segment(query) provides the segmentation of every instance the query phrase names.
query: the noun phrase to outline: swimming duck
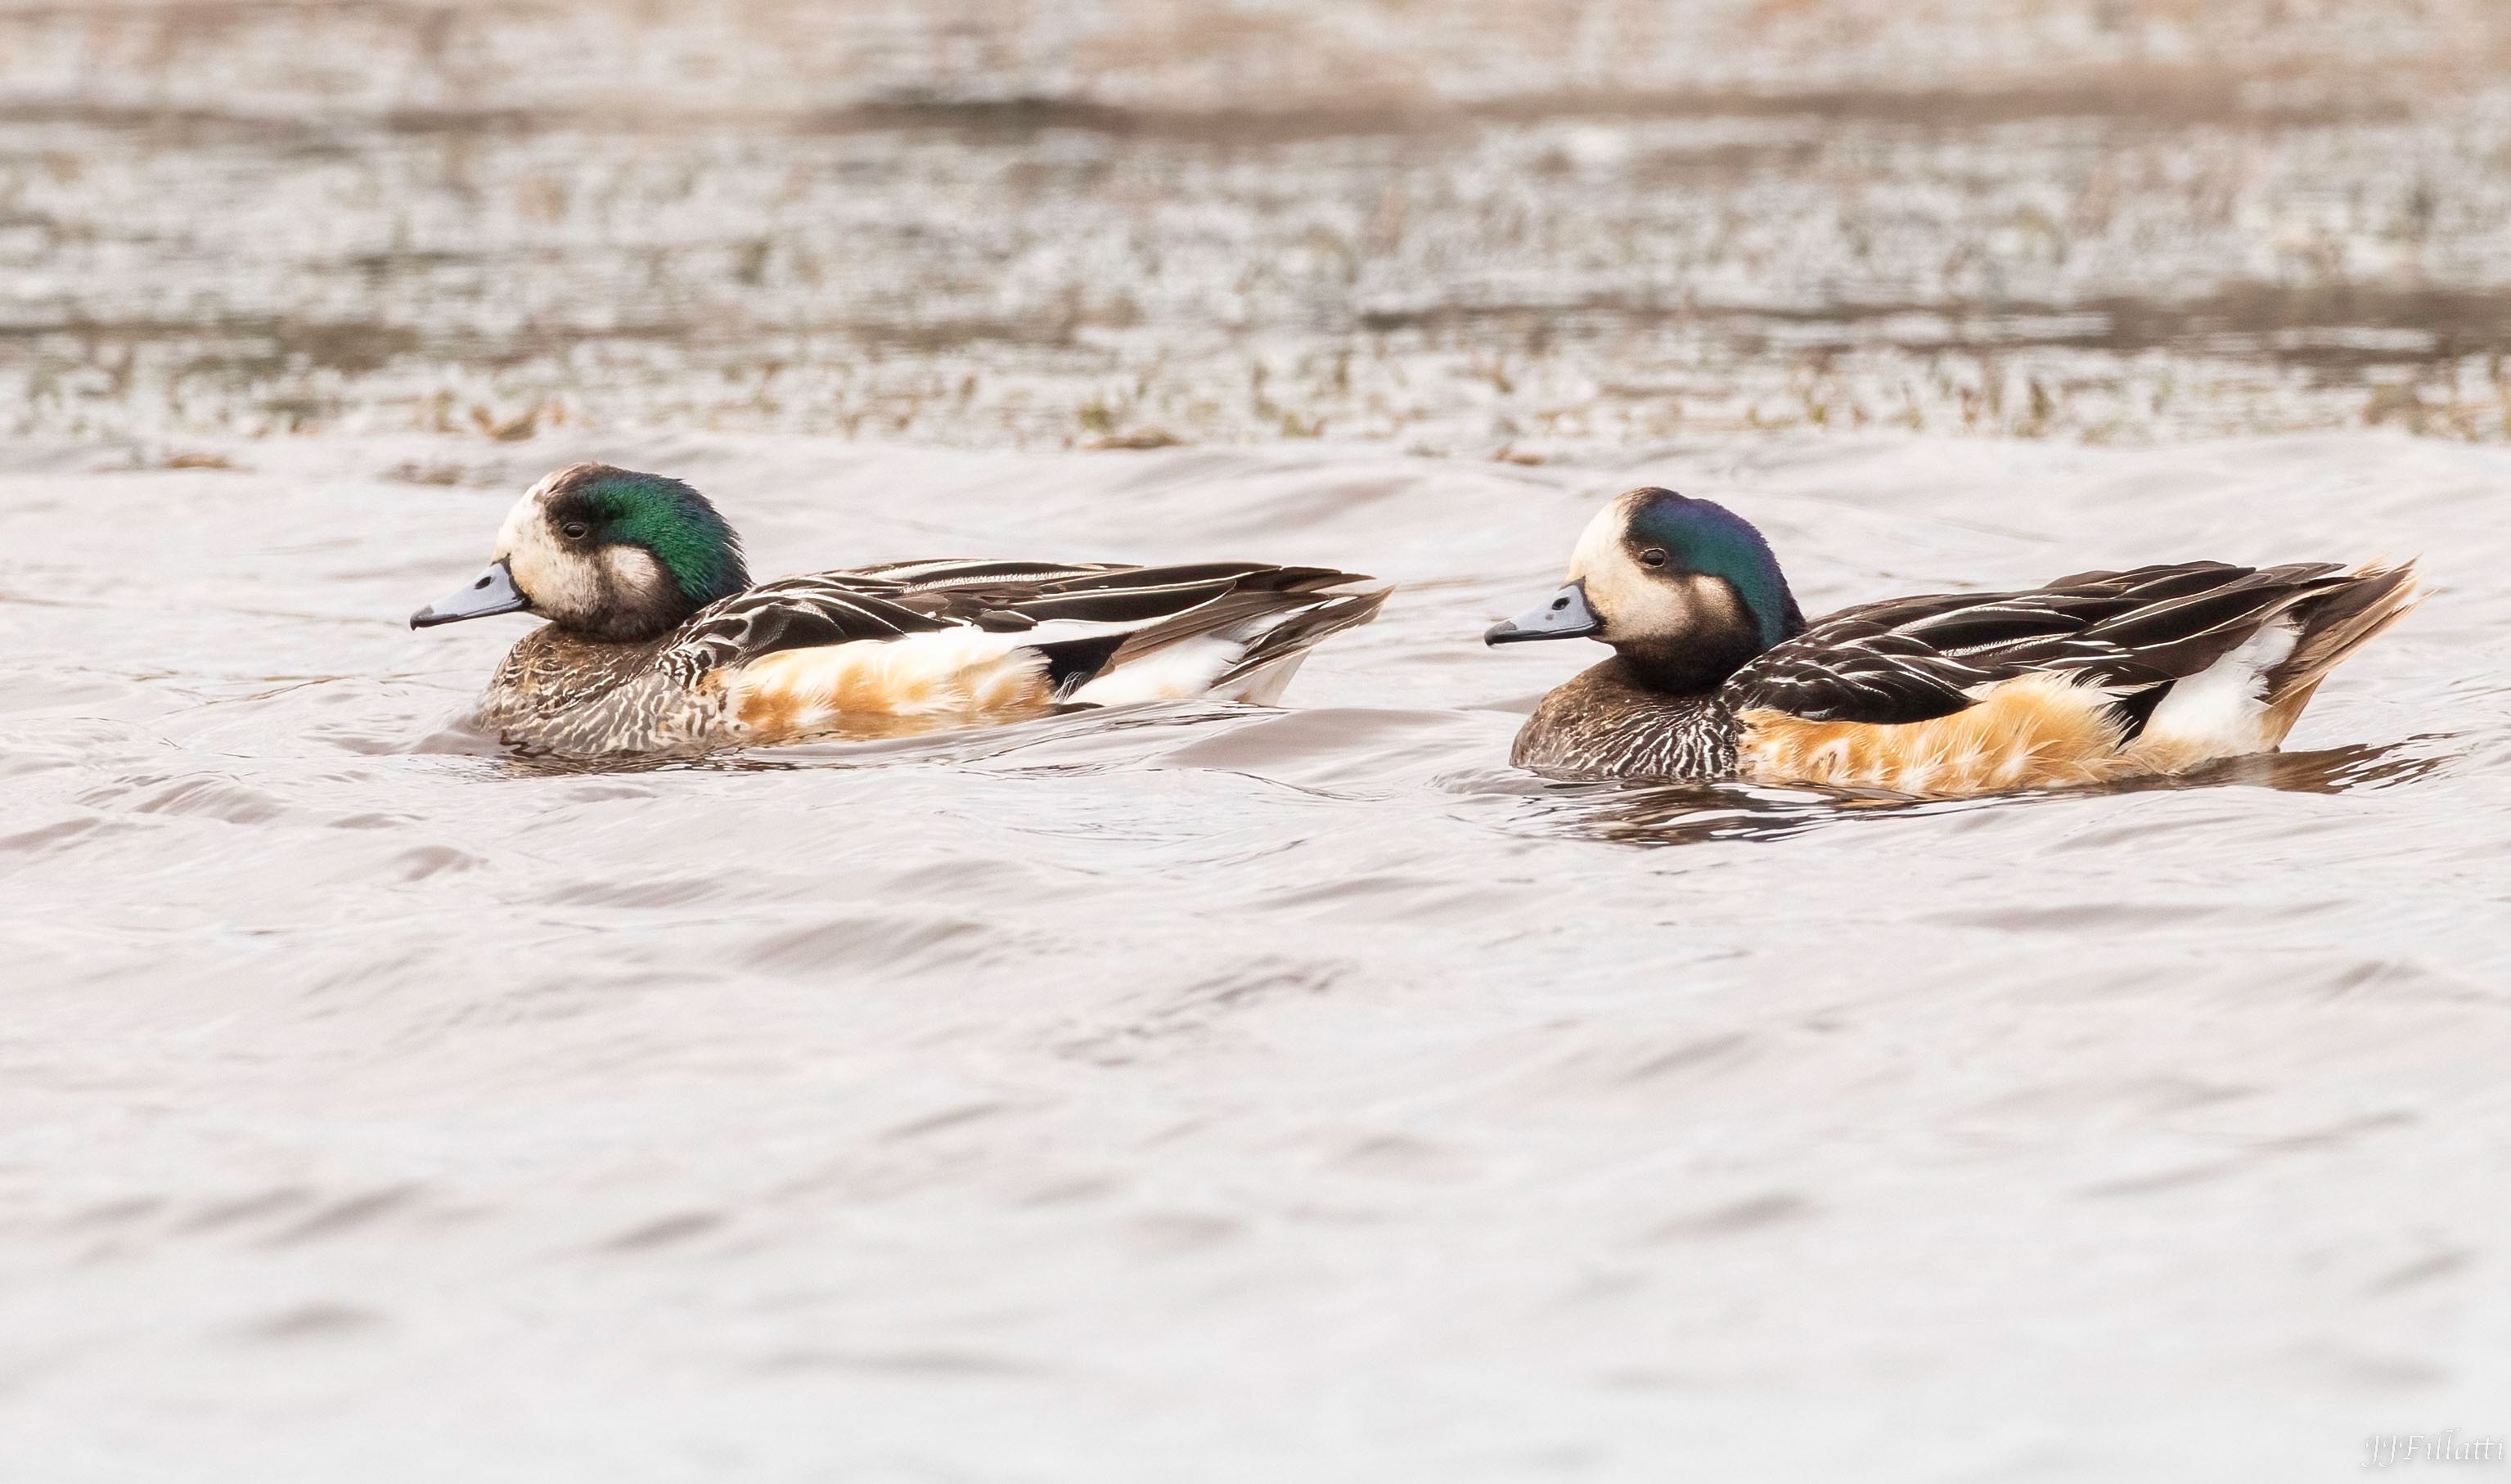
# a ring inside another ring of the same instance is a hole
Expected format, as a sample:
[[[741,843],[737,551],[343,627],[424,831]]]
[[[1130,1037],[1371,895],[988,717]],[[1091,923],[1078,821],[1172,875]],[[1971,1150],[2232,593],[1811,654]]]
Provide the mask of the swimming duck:
[[[1918,595],[1855,606],[1807,624],[1763,535],[1723,506],[1648,486],[1620,495],[1587,526],[1574,551],[1567,583],[1541,607],[1487,630],[1489,645],[1593,636],[1616,654],[1549,693],[1517,735],[1511,760],[1547,776],[1868,787],[1929,797],[2093,783],[2143,773],[2178,773],[2214,759],[2275,749],[2331,669],[2415,605],[2413,566],[2312,563],[2257,568],[2202,561],[2073,574],[2029,590]]]
[[[1164,567],[955,559],[902,562],[752,584],[737,535],[708,499],[680,480],[593,463],[555,471],[524,493],[499,530],[490,566],[469,586],[412,615],[413,628],[521,611],[549,620],[506,655],[480,707],[479,721],[513,745],[566,756],[701,748],[796,739],[889,717],[966,725],[1036,713],[1056,704],[1109,704],[1198,696],[1269,704],[1318,640],[1372,619],[1387,592],[1366,578],[1323,568],[1224,561]]]

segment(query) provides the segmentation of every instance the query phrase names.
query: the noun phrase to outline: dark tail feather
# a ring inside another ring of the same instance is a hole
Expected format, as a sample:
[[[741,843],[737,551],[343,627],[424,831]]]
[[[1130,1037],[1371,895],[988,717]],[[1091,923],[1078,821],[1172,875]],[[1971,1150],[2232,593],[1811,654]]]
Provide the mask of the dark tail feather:
[[[1214,682],[1217,689],[1289,657],[1298,655],[1333,633],[1371,622],[1393,590],[1389,587],[1356,592],[1322,594],[1319,601],[1261,630],[1246,652]]]
[[[2278,741],[2292,728],[2325,676],[2353,652],[2409,614],[2425,596],[2414,586],[2414,565],[2412,560],[2391,566],[2368,565],[2358,569],[2342,587],[2290,610],[2302,628],[2292,654],[2264,674],[2270,732]]]
[[[1212,634],[1245,641],[1249,647],[1211,683],[1218,691],[1270,666],[1283,666],[1265,689],[1276,689],[1307,648],[1335,632],[1366,623],[1376,614],[1392,588],[1354,590],[1373,579],[1318,568],[1264,568],[1230,575],[1241,579],[1237,587],[1173,617],[1124,633],[1042,644],[1058,698],[1070,696],[1097,676],[1188,640]]]

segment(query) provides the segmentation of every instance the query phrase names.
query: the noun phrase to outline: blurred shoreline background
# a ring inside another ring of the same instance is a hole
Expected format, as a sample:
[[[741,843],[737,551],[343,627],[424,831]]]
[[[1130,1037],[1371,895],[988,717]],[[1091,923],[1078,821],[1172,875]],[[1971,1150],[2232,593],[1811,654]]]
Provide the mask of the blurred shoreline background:
[[[2488,442],[2511,436],[2511,8],[2484,0],[1799,0],[996,4],[232,3],[0,5],[0,432],[170,448],[186,438],[430,430],[521,440],[559,427],[801,432],[972,446],[1140,446],[1326,437],[1424,453],[1536,460],[1568,446],[1750,429],[1896,429],[2127,442],[2368,425]]]

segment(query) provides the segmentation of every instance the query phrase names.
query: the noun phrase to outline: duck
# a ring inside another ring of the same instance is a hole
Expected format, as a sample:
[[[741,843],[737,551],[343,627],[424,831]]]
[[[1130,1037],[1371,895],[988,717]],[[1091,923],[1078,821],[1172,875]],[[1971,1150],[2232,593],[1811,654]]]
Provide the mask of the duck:
[[[739,537],[714,505],[684,480],[602,464],[582,462],[552,472],[524,492],[500,526],[488,567],[472,583],[411,615],[414,629],[512,613],[544,619],[503,657],[473,720],[513,748],[562,757],[686,751],[780,742],[853,731],[889,732],[993,723],[1060,709],[1192,698],[1272,704],[1317,642],[1373,619],[1390,590],[1368,577],[1326,568],[1225,560],[1164,566],[950,558],[905,561],[753,583]]]
[[[1536,609],[1487,628],[1488,645],[1595,638],[1614,654],[1545,695],[1514,738],[1512,763],[1553,779],[1751,783],[1950,797],[2100,784],[2140,775],[2179,775],[2215,760],[2277,749],[2330,671],[2418,603],[2414,563],[2243,565],[2202,560],[2075,573],[2029,590],[1922,594],[1864,603],[1807,622],[1764,535],[1725,506],[1650,485],[1618,495],[1589,522],[1574,548],[1566,584]]]

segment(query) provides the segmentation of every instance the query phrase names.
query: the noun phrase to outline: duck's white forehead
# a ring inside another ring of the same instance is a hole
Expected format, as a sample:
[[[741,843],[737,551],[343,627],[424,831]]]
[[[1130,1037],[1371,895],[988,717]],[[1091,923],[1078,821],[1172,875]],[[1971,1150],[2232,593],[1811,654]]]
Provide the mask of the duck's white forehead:
[[[1593,517],[1584,529],[1573,552],[1570,568],[1572,578],[1586,575],[1607,565],[1629,563],[1622,545],[1633,502],[1632,494],[1624,494],[1611,501]]]
[[[511,508],[498,532],[492,557],[509,557],[522,546],[532,542],[538,529],[541,491],[536,488],[525,494]]]
[[[542,539],[542,513],[558,479],[565,471],[561,470],[546,476],[525,491],[511,508],[500,528],[493,556],[503,557],[513,554],[518,548]]]

